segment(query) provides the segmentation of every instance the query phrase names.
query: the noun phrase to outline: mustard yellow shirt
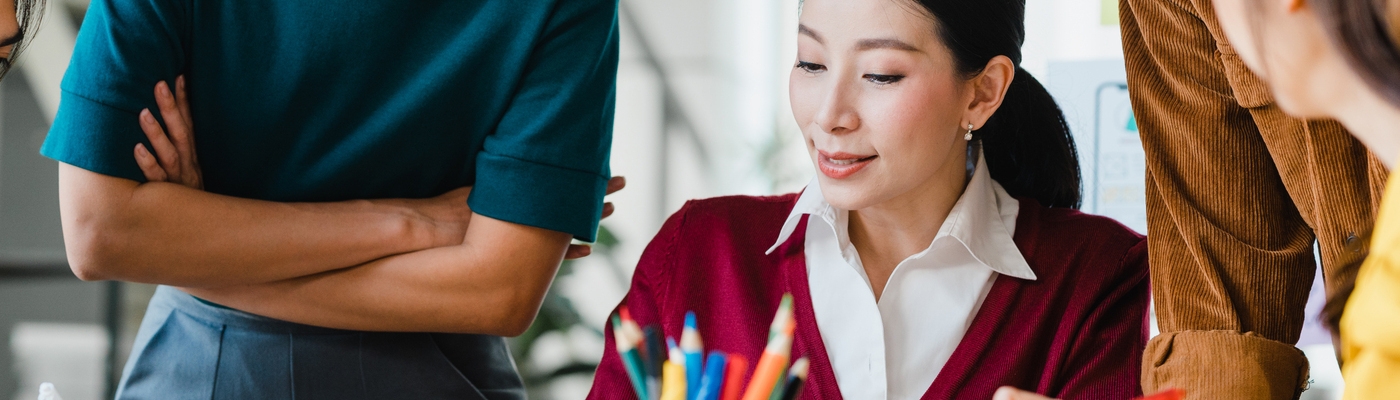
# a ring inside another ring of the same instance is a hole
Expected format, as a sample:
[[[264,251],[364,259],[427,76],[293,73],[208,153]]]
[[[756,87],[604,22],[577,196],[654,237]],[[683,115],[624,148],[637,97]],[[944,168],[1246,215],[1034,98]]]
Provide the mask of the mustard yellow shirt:
[[[1348,302],[1341,321],[1341,352],[1343,359],[1343,375],[1346,385],[1344,400],[1396,398],[1400,393],[1400,174],[1390,174],[1371,243],[1371,253],[1360,269],[1354,291]]]

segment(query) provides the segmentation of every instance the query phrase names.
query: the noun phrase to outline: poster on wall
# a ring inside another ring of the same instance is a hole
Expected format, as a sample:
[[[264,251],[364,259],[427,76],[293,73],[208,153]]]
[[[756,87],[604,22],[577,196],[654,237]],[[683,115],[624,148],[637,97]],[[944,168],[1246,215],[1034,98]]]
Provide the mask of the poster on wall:
[[[1144,155],[1126,84],[1126,74],[1122,59],[1052,62],[1048,68],[1047,87],[1062,109],[1074,137],[1081,165],[1084,194],[1082,208],[1084,212],[1111,217],[1140,233],[1146,233],[1145,176]]]

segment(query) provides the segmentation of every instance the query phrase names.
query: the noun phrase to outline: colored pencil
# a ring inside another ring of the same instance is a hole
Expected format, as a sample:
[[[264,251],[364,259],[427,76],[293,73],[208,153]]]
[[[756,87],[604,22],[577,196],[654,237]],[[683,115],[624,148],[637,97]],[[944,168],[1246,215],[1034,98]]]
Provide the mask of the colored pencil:
[[[793,298],[791,294],[784,294],[781,299],[779,307],[770,326],[770,332],[768,340],[772,340],[776,336],[785,332],[787,325],[794,323],[793,308]]]
[[[644,368],[639,354],[636,348],[636,339],[631,337],[623,327],[619,316],[614,314],[612,322],[617,350],[639,399],[649,399]]]
[[[652,400],[658,400],[661,394],[660,386],[663,378],[663,366],[668,356],[665,343],[659,326],[651,325],[643,328],[644,342],[643,340],[643,347],[646,351],[646,356],[645,360],[647,363],[649,392]],[[652,385],[658,386],[653,389]]]
[[[686,393],[685,371],[684,366],[668,360],[663,363],[663,384],[660,397],[660,400],[684,400]]]
[[[668,360],[684,368],[685,365],[684,360],[684,356],[679,347],[673,338],[668,337],[666,340],[667,341],[668,355]]]
[[[726,368],[726,374],[724,384],[724,389],[721,395],[721,400],[740,400],[744,387],[744,375],[747,371],[748,363],[746,358],[741,355],[736,354],[732,354],[728,356]]]
[[[697,396],[698,400],[718,400],[725,378],[725,369],[727,357],[723,352],[717,351],[711,351],[705,363],[705,372],[702,376]]]
[[[798,398],[807,378],[809,370],[809,361],[806,357],[802,357],[792,364],[788,377],[781,392],[779,400],[794,400]]]
[[[644,340],[648,365],[648,373],[659,378],[663,374],[662,366],[668,357],[666,345],[659,327],[655,325],[651,325],[643,328]]]
[[[788,361],[791,350],[793,326],[789,325],[785,331],[768,343],[756,367],[742,400],[766,400],[770,397],[777,382],[783,378],[781,373]]]
[[[687,400],[697,400],[699,385],[703,372],[703,344],[698,330],[696,318],[694,312],[687,312],[683,332],[681,338],[680,347],[685,357],[687,384]]]
[[[775,382],[774,386],[771,390],[768,400],[780,400],[784,386],[786,382],[786,378],[788,375],[789,364],[785,362],[778,371],[777,376],[778,378]]]

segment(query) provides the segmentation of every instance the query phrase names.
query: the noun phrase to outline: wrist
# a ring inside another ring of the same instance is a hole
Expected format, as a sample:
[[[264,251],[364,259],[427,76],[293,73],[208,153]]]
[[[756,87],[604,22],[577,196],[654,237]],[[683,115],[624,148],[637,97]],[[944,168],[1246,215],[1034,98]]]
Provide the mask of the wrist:
[[[396,227],[397,231],[394,236],[407,247],[401,249],[405,252],[417,251],[444,245],[445,239],[436,221],[415,209],[405,206],[399,206],[392,214],[397,218]]]

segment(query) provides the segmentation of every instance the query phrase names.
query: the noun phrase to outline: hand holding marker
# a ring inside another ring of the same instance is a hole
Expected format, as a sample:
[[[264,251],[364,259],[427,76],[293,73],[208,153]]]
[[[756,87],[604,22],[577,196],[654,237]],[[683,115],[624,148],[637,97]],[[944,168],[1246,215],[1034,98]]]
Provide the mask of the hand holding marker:
[[[660,330],[650,325],[645,329],[639,328],[624,305],[612,319],[619,354],[639,399],[666,400],[742,400],[759,400],[784,400],[797,398],[807,377],[808,362],[805,356],[792,363],[791,371],[786,371],[790,357],[795,325],[791,294],[783,296],[770,330],[769,341],[746,389],[742,380],[749,363],[745,357],[713,350],[706,361],[696,318],[693,313],[687,313],[679,347],[672,338],[666,338],[668,353],[662,350]]]

